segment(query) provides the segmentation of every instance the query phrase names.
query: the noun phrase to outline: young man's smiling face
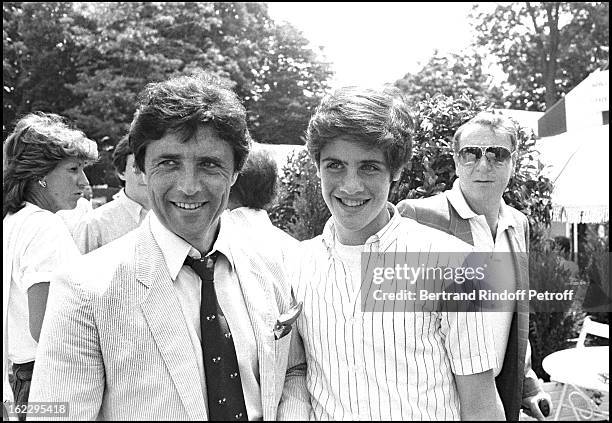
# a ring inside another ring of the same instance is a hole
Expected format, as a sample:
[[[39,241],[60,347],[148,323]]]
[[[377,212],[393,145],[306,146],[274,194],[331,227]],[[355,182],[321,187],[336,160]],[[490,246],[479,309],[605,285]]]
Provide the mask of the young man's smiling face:
[[[382,150],[377,147],[369,148],[349,137],[343,136],[330,141],[321,149],[318,172],[321,181],[322,195],[335,221],[338,236],[341,243],[347,245],[360,245],[377,232],[389,221],[389,215],[386,209],[387,200],[392,179],[391,172],[387,164]],[[392,178],[398,180],[400,172]]]

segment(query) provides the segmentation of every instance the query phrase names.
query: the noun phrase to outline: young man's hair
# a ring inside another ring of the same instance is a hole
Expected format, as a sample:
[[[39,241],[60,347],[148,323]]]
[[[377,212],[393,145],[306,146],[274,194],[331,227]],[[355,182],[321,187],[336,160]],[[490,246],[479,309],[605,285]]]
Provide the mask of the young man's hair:
[[[467,128],[476,127],[483,127],[488,129],[497,135],[508,135],[510,138],[513,152],[517,149],[518,129],[517,123],[511,118],[500,113],[496,113],[488,111],[479,112],[479,113],[471,119],[459,127],[456,131],[453,137],[453,150],[456,154],[459,150],[459,147],[462,135]]]
[[[124,174],[126,170],[127,160],[128,156],[133,153],[133,152],[129,144],[129,138],[127,133],[117,144],[113,152],[112,157],[112,163],[114,167],[117,174]],[[125,180],[119,179],[122,186],[125,186]]]
[[[144,173],[144,160],[147,145],[171,133],[177,133],[186,141],[192,138],[200,127],[211,127],[220,138],[229,143],[233,150],[234,155],[235,171],[239,171],[244,164],[252,143],[246,121],[246,111],[237,96],[221,80],[203,72],[194,75],[178,77],[162,82],[148,84],[140,95],[137,109],[129,131],[129,143],[134,153],[136,165]]]
[[[259,149],[250,153],[244,166],[230,192],[230,196],[235,202],[244,207],[248,207],[254,209],[263,209],[273,201],[276,195],[277,185],[277,164],[265,150]]]
[[[412,151],[412,139],[414,128],[414,122],[407,104],[399,89],[392,87],[387,87],[380,89],[363,88],[351,86],[337,89],[322,100],[310,120],[306,133],[306,144],[310,155],[318,167],[320,160],[320,152],[328,142],[339,137],[347,137],[367,147],[378,147],[383,151],[387,164],[392,175],[403,168],[410,159]]]

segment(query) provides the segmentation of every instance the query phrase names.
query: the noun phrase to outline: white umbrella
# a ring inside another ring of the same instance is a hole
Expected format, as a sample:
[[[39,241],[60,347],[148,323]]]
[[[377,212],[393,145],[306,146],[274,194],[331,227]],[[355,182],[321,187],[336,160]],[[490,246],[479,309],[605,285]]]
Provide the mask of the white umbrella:
[[[549,166],[544,172],[553,182],[553,191],[551,196],[553,208],[553,220],[571,223],[601,223],[609,220],[609,125],[604,125],[585,128],[538,140],[536,147],[540,152],[540,162]]]

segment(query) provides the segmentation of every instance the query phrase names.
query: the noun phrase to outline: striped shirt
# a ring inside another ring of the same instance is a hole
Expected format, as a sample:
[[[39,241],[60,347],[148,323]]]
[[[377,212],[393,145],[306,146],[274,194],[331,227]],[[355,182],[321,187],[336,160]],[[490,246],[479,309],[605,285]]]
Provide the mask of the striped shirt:
[[[313,408],[313,419],[324,420],[456,420],[460,418],[459,401],[454,375],[476,374],[495,368],[497,361],[490,328],[481,313],[407,312],[394,303],[392,312],[362,312],[360,297],[360,259],[361,253],[400,252],[424,252],[435,260],[436,252],[470,252],[471,247],[456,238],[400,216],[395,206],[389,203],[390,222],[358,248],[339,245],[332,218],[328,221],[322,235],[301,243],[291,279],[297,300],[303,302],[303,311],[297,322],[297,327],[303,339],[307,361],[307,385]]]

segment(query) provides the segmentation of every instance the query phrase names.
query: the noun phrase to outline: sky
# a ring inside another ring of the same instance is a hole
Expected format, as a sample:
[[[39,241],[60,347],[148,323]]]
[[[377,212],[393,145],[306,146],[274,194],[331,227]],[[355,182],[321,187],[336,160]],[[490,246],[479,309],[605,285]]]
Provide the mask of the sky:
[[[270,16],[276,21],[287,21],[300,30],[316,51],[318,46],[324,46],[325,59],[331,62],[336,75],[331,82],[332,87],[354,84],[373,86],[394,82],[409,72],[419,71],[419,63],[426,63],[436,48],[442,52],[459,51],[470,44],[472,34],[467,18],[473,3],[463,2],[448,3],[444,2],[343,2],[295,2],[269,2],[268,7]]]

